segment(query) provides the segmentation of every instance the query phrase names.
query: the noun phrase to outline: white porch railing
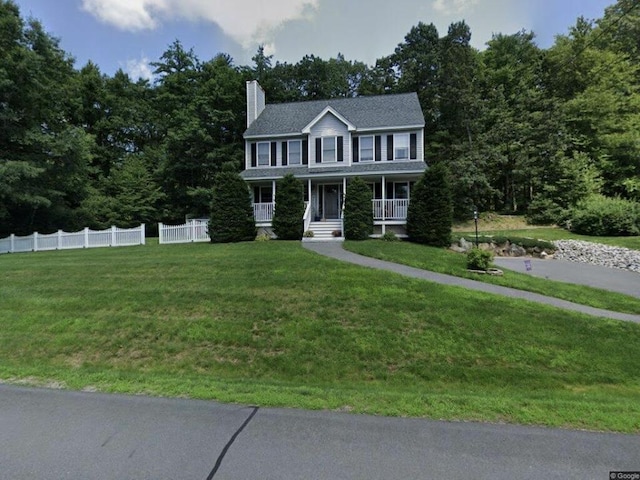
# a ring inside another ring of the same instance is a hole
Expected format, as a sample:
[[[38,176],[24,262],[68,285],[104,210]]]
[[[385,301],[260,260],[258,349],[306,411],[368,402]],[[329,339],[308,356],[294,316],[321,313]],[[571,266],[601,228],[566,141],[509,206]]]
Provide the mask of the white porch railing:
[[[311,221],[311,203],[309,202],[304,202],[305,204],[305,212],[303,216],[304,225],[304,229],[305,233],[309,229]]]
[[[373,208],[374,220],[406,220],[409,201],[409,199],[403,199],[389,200],[376,199],[372,200]]]
[[[0,239],[0,253],[12,253],[36,251],[45,251],[88,248],[145,245],[145,225],[141,223],[140,227],[129,229],[122,229],[114,226],[106,230],[96,231],[86,228],[80,231],[68,233],[61,230],[51,234],[41,234],[36,232],[28,236],[20,236],[12,235],[6,238]]]
[[[159,243],[162,244],[181,243],[202,242],[206,242],[210,241],[208,230],[208,220],[191,220],[185,224],[179,225],[165,225],[159,222]]]
[[[253,203],[254,218],[256,222],[272,222],[275,205],[274,201],[269,203]]]

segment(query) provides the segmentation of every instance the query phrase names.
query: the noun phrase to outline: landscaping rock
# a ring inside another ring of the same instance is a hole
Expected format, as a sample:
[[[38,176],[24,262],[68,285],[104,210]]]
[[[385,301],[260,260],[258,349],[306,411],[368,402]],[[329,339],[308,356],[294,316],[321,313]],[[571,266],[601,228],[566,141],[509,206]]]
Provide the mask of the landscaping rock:
[[[595,265],[622,269],[640,273],[640,251],[588,242],[573,240],[561,240],[553,242],[557,249],[553,258],[569,261],[587,263]]]
[[[459,242],[458,242],[460,247],[466,252],[472,249],[473,248],[473,244],[469,242],[464,238],[460,238]]]

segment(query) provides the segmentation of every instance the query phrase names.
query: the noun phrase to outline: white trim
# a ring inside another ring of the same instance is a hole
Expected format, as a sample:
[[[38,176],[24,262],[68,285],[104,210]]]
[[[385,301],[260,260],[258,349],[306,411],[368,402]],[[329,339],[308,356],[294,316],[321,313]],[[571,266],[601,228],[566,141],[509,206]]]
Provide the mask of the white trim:
[[[358,134],[362,134],[373,135],[378,134],[383,135],[388,132],[393,132],[407,130],[423,130],[426,125],[410,125],[406,126],[395,126],[383,127],[361,128],[354,127],[348,130]],[[302,131],[295,132],[264,135],[266,134],[256,135],[242,135],[245,140],[259,141],[266,139],[289,137],[299,137],[308,132]],[[310,125],[314,123],[315,122],[311,122]]]
[[[339,177],[343,176],[348,177],[354,177],[359,176],[363,177],[372,176],[397,175],[420,175],[424,173],[424,169],[422,170],[409,170],[395,171],[391,170],[367,172],[341,172],[333,174],[329,173],[319,176],[316,174],[312,174],[296,175],[296,178],[303,179],[321,180],[327,178]],[[279,177],[267,176],[269,177],[256,177],[244,178],[245,181],[250,182],[270,180],[283,178]],[[326,165],[335,167],[335,164],[330,164]],[[276,166],[271,168],[275,170]]]
[[[303,134],[311,134],[311,128],[327,114],[330,113],[347,126],[348,131],[355,131],[356,127],[352,124],[344,117],[340,114],[331,106],[327,106],[324,110],[302,129]]]
[[[393,135],[393,161],[411,161],[411,133],[397,133]],[[399,148],[397,140],[400,137],[406,137],[407,142],[406,143],[406,153],[407,151],[406,157],[397,157],[397,152]]]

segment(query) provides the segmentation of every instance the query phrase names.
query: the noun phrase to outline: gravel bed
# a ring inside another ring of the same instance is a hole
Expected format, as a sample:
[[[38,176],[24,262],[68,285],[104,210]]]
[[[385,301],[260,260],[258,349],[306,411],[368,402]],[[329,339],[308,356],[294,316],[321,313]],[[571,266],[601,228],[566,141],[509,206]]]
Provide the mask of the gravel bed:
[[[570,261],[586,263],[594,265],[628,270],[633,272],[640,273],[640,251],[588,242],[575,240],[559,240],[553,242],[557,249],[553,258]]]

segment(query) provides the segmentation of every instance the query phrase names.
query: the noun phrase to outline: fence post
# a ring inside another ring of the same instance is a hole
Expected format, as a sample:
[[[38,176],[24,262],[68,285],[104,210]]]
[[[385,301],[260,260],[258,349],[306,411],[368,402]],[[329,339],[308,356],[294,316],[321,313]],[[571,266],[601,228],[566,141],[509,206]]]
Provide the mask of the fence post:
[[[117,246],[116,243],[116,228],[117,227],[113,226],[111,228],[111,239],[110,246],[112,247]]]
[[[36,252],[38,251],[38,232],[34,232],[32,236],[33,236],[33,251]]]
[[[163,244],[163,223],[161,222],[158,223],[159,239],[159,244]]]
[[[62,249],[62,230],[58,230],[57,235],[57,248],[58,250]]]
[[[191,242],[194,242],[196,239],[196,222],[195,220],[191,220],[190,223],[191,229],[190,227],[191,239],[190,237]]]
[[[85,227],[84,232],[84,248],[88,248],[89,246],[89,228],[87,227]]]
[[[146,244],[146,234],[145,229],[146,231],[145,225],[143,222],[140,227],[141,235],[141,239],[140,237],[141,243],[139,244],[144,245]]]
[[[10,253],[14,253],[15,251],[15,234],[12,233],[10,236]]]

